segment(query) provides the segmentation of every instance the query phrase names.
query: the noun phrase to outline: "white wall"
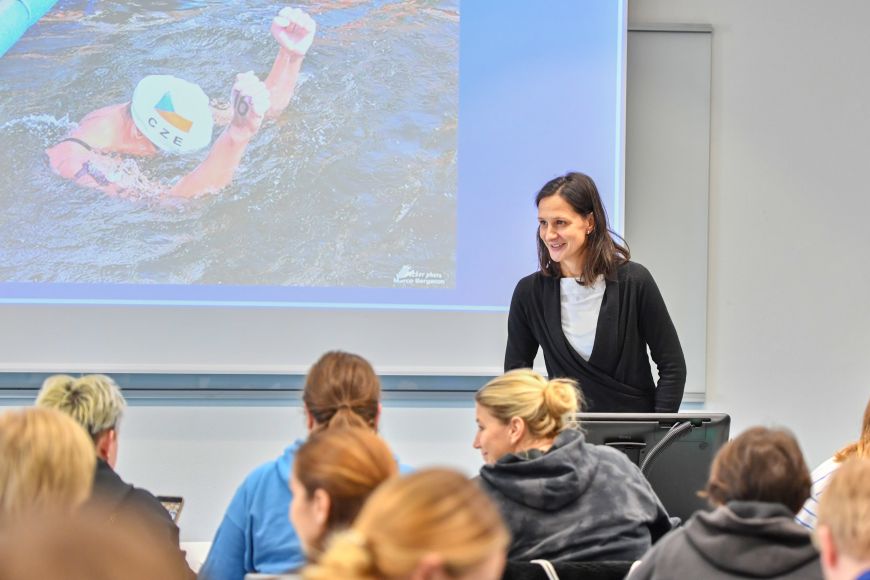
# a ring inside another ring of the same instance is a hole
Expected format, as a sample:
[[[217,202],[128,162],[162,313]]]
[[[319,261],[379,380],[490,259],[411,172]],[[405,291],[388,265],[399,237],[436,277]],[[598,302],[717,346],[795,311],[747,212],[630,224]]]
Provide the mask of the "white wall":
[[[118,472],[126,480],[157,494],[184,496],[186,503],[179,522],[183,541],[210,541],[235,490],[247,473],[256,466],[279,455],[289,443],[305,434],[303,411],[297,404],[273,401],[252,405],[219,403],[176,406],[150,406],[133,400],[121,425]],[[437,465],[454,467],[472,475],[481,465],[478,452],[470,447],[475,433],[473,405],[470,401],[461,404],[435,403],[433,407],[423,408],[424,402],[404,403],[396,401],[385,401],[380,431],[402,462],[417,467]]]
[[[300,396],[295,394],[253,401],[234,401],[201,398],[193,402],[131,398],[121,425],[117,471],[124,480],[158,495],[180,495],[186,500],[179,523],[182,542],[210,542],[228,504],[241,481],[255,467],[280,455],[286,446],[307,434]],[[479,453],[471,447],[475,433],[473,395],[447,399],[402,398],[387,394],[378,429],[402,463],[417,468],[436,466],[455,468],[472,477],[482,465]],[[32,397],[0,400],[0,411],[32,404]]]
[[[733,433],[755,424],[783,425],[796,432],[811,464],[819,462],[844,442],[855,439],[870,392],[867,367],[870,350],[870,310],[864,300],[870,283],[870,269],[864,255],[870,246],[870,190],[865,170],[870,159],[870,78],[868,71],[870,4],[861,0],[814,1],[810,0],[630,0],[630,24],[699,23],[713,25],[707,387],[709,408],[724,409],[733,415]]]

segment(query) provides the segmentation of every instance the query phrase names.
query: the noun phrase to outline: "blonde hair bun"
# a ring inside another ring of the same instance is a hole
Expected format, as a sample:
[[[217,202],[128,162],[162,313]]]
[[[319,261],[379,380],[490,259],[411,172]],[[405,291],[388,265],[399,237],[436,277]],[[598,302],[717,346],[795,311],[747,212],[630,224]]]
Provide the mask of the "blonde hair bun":
[[[544,404],[548,412],[551,417],[560,419],[566,415],[572,415],[578,411],[578,397],[576,385],[574,381],[567,379],[555,379],[547,382],[542,393]]]
[[[563,430],[573,425],[573,415],[578,412],[582,404],[582,394],[574,380],[562,378],[549,380],[531,369],[516,369],[508,372],[490,381],[475,394],[475,401],[505,424],[515,417],[522,418],[533,437],[554,437]]]

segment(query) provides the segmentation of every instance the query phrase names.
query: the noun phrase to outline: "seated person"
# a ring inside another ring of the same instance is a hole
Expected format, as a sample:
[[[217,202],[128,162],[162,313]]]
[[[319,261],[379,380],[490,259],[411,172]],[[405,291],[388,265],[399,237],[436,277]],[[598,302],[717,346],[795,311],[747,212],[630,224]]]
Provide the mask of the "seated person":
[[[299,449],[295,458],[290,487],[293,497],[290,508],[290,519],[299,537],[303,550],[309,561],[318,559],[328,537],[335,531],[350,527],[368,496],[383,482],[398,473],[397,464],[386,443],[370,429],[350,428],[336,428],[314,433]]]
[[[847,445],[840,450],[813,470],[811,476],[812,486],[811,495],[795,518],[797,522],[812,530],[815,526],[819,501],[832,476],[843,462],[853,457],[870,459],[870,401],[869,399],[863,416],[862,428],[858,440]]]
[[[175,556],[170,546],[130,520],[107,527],[103,515],[85,508],[73,514],[36,514],[10,528],[0,528],[0,578],[8,580],[183,580],[189,576],[189,570]]]
[[[826,580],[870,580],[870,459],[854,458],[845,462],[833,477],[820,503],[816,533],[817,544],[821,552],[821,563]]]
[[[287,107],[294,91],[304,57],[312,42],[316,27],[314,21],[301,10],[285,8],[272,20],[271,31],[279,49],[268,78],[262,83],[251,72],[238,75],[230,96],[232,111],[210,108],[208,98],[198,85],[170,75],[148,75],[138,83],[129,102],[107,106],[87,114],[70,134],[46,151],[50,167],[56,174],[81,186],[98,189],[113,196],[138,197],[158,194],[162,196],[191,197],[216,192],[230,183],[249,142],[258,131],[265,116],[277,116]],[[159,153],[186,154],[210,145],[214,123],[229,125],[216,140],[205,159],[191,172],[171,185],[151,184],[128,157],[153,157]]]
[[[511,531],[512,539],[508,556],[510,560],[593,561],[635,560],[672,527],[665,508],[639,469],[621,452],[605,446],[586,444],[583,433],[571,424],[580,404],[581,396],[574,381],[567,379],[548,380],[532,370],[519,368],[493,380],[476,392],[476,417],[478,429],[473,446],[481,451],[485,464],[480,471],[479,485],[494,499]]]
[[[496,508],[479,487],[459,473],[443,469],[429,469],[399,478],[394,478],[380,486],[366,502],[350,530],[336,534],[328,544],[318,563],[304,568],[302,576],[306,580],[392,580],[407,579],[498,580],[502,575],[509,536]]]
[[[810,493],[810,477],[798,444],[792,435],[784,431],[755,426],[722,447],[714,459],[705,494],[715,509],[711,512],[696,512],[683,527],[672,532],[643,557],[641,562],[629,575],[629,580],[683,578],[726,579],[748,578],[763,579],[822,579],[818,555],[812,544],[809,532],[794,521],[794,516]]]
[[[56,409],[73,418],[91,437],[91,453],[96,449],[96,468],[93,480],[92,503],[105,510],[112,521],[116,521],[119,516],[143,519],[153,532],[172,545],[179,560],[183,560],[184,556],[179,547],[179,530],[162,504],[148,491],[125,482],[115,471],[118,453],[120,420],[126,407],[126,401],[114,380],[104,375],[88,375],[78,378],[66,375],[54,375],[45,380],[35,402],[36,407]]]
[[[293,492],[290,488],[291,466],[305,440],[297,440],[285,449],[281,456],[257,468],[247,476],[230,502],[200,573],[201,577],[208,580],[236,580],[249,573],[278,574],[301,568],[306,561],[298,534],[288,518]],[[340,427],[354,427],[376,431],[380,413],[380,382],[371,365],[362,357],[344,352],[328,352],[311,367],[302,393],[308,433]]]
[[[7,411],[0,415],[0,528],[7,527],[14,529],[29,517],[42,513],[69,513],[78,508],[89,496],[94,472],[95,458],[92,445],[83,429],[63,413],[49,409],[26,408],[19,410]]]

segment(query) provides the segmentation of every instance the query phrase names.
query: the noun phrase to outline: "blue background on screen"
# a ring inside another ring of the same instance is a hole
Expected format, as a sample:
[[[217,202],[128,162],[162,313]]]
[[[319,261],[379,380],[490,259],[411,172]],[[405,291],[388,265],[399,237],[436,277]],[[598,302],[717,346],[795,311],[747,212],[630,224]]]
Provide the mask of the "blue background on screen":
[[[450,289],[177,285],[0,283],[0,303],[199,304],[203,305],[410,308],[465,310],[506,310],[517,279],[537,269],[535,249],[536,219],[533,195],[547,180],[573,169],[590,174],[598,185],[615,229],[621,222],[624,4],[608,0],[560,0],[539,4],[521,0],[481,0],[461,3],[456,262],[456,287]],[[324,267],[342,267],[328,262]]]

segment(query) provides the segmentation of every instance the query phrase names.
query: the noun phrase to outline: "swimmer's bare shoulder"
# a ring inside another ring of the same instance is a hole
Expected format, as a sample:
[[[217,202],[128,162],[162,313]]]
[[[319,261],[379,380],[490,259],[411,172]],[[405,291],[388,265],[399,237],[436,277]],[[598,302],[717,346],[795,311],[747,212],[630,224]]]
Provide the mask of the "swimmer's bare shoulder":
[[[117,184],[111,183],[106,179],[106,168],[120,162],[110,156],[115,153],[137,155],[135,144],[124,138],[124,119],[128,104],[122,103],[101,108],[88,114],[79,122],[78,126],[59,142],[45,151],[50,167],[55,174],[83,186],[100,189],[107,193],[115,195],[122,191]]]
[[[78,126],[62,140],[45,151],[52,169],[56,174],[71,180],[84,163],[95,155],[105,151],[112,152],[119,124],[116,117],[122,114],[126,104],[121,104],[101,108],[88,114],[79,122]]]

